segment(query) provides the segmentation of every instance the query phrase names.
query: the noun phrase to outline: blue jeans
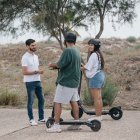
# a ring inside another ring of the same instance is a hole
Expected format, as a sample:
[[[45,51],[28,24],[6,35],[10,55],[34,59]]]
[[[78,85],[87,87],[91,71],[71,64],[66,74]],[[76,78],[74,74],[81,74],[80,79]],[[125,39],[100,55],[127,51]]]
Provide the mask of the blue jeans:
[[[38,108],[39,120],[42,119],[44,119],[44,95],[42,89],[41,82],[39,81],[35,81],[31,82],[27,82],[25,83],[27,91],[28,100],[27,103],[27,107],[28,115],[30,120],[35,118],[33,116],[33,111],[32,107],[34,99],[34,94],[36,94],[38,101]]]

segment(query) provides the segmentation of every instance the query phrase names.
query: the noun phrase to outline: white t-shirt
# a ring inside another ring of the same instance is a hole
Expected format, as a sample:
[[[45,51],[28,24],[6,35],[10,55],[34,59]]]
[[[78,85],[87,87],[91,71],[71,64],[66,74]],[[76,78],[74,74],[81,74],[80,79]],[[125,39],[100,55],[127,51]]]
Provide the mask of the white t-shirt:
[[[29,54],[31,53],[27,52],[22,56],[21,65],[27,67],[28,71],[30,72],[39,70],[39,63],[38,56],[34,54]],[[40,74],[35,74],[33,75],[24,75],[24,77],[23,81],[25,82],[40,81]]]
[[[99,62],[98,57],[96,53],[92,53],[90,57],[89,58],[89,59],[87,63],[84,67],[86,68],[86,72],[85,70],[86,73],[86,76],[89,78],[91,78],[97,73],[100,71],[99,66]]]

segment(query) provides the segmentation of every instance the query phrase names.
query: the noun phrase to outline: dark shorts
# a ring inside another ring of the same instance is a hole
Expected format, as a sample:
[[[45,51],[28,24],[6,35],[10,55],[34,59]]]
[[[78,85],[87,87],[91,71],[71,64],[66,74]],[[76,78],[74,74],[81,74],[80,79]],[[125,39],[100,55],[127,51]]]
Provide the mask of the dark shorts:
[[[97,73],[91,78],[88,78],[88,84],[89,88],[102,88],[103,87],[105,83],[105,78],[106,80],[105,75],[106,74],[102,71],[101,71]]]

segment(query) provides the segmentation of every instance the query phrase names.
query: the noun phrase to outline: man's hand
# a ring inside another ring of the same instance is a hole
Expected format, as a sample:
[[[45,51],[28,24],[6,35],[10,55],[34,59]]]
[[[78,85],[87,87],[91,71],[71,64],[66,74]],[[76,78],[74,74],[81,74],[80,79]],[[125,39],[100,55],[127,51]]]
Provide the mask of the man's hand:
[[[43,70],[39,70],[38,73],[39,74],[43,74],[45,72]]]
[[[43,74],[45,72],[42,70],[37,70],[36,72],[35,70],[33,74]]]
[[[58,68],[56,63],[49,63],[51,64],[47,65],[53,69],[57,69]]]

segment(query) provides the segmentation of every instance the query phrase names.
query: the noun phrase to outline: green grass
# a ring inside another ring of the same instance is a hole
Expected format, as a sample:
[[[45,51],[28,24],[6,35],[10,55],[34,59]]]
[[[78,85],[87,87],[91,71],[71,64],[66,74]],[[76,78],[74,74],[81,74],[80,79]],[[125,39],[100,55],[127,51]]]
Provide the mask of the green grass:
[[[0,89],[0,105],[7,105],[16,106],[20,104],[20,98],[18,93],[10,91],[6,88],[7,89]]]

